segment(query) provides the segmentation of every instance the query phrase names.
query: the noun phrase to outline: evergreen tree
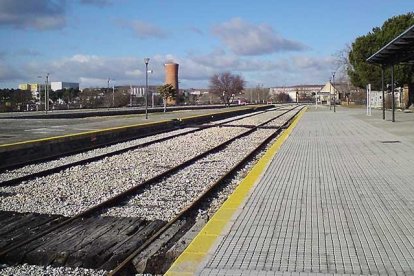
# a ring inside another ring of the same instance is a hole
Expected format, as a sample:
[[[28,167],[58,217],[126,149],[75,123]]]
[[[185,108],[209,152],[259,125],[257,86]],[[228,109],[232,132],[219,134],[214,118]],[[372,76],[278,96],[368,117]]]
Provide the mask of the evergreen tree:
[[[358,37],[352,44],[351,50],[349,53],[349,61],[351,66],[348,69],[348,74],[353,85],[363,88],[369,83],[371,83],[374,90],[379,90],[381,87],[381,68],[380,66],[367,63],[365,60],[375,53],[408,28],[414,24],[414,13],[411,12],[406,14],[393,17],[384,22],[383,26],[373,28],[372,31],[365,35]],[[394,79],[398,85],[401,85],[412,82],[413,70],[412,65],[399,65],[395,67]],[[385,77],[386,81],[390,79],[390,73],[387,69]]]

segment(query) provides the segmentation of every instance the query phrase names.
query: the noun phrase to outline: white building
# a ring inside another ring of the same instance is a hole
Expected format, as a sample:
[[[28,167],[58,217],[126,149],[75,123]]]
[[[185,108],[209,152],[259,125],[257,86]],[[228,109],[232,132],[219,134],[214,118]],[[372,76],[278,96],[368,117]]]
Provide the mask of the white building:
[[[51,82],[51,90],[54,91],[65,89],[79,89],[79,83],[63,82]]]
[[[330,81],[325,84],[325,85],[316,95],[318,103],[331,105],[331,101],[333,105],[333,100],[335,96],[337,103],[339,100],[339,91],[334,87]]]
[[[293,101],[297,101],[296,97],[298,94],[299,98],[306,96],[304,97],[313,97],[316,93],[320,91],[323,86],[324,85],[296,85],[294,86],[273,87],[269,89],[269,93],[271,96],[276,95],[282,93],[288,94],[290,98]]]

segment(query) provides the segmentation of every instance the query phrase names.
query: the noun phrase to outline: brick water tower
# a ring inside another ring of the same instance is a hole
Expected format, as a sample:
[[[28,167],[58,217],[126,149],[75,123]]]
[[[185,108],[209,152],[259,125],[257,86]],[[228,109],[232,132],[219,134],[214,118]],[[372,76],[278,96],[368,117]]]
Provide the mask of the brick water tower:
[[[166,77],[165,80],[165,84],[170,84],[175,88],[176,92],[176,99],[168,99],[167,104],[171,105],[175,105],[177,103],[177,99],[179,94],[178,72],[179,64],[171,62],[169,62],[165,64],[165,73]]]

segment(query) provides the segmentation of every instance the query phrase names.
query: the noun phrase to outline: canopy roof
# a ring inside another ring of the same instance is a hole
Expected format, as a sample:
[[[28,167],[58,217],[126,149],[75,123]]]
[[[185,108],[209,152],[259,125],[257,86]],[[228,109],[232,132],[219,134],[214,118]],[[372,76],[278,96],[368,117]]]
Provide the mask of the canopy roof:
[[[366,60],[370,63],[385,65],[391,65],[401,63],[414,63],[414,24],[382,48]]]

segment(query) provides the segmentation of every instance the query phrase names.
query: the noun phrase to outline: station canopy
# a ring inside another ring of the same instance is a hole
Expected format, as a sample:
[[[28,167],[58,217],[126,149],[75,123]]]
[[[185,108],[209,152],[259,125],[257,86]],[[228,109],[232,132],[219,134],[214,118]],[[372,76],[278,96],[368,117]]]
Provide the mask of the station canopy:
[[[410,27],[386,45],[366,60],[369,63],[385,65],[393,65],[401,63],[409,63],[414,64],[414,25]]]

